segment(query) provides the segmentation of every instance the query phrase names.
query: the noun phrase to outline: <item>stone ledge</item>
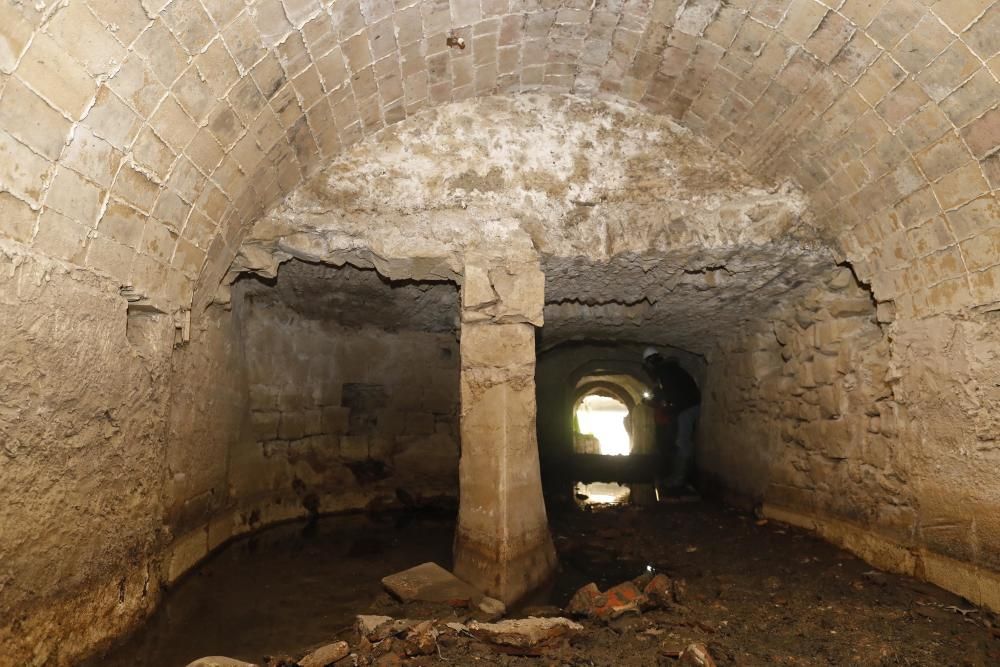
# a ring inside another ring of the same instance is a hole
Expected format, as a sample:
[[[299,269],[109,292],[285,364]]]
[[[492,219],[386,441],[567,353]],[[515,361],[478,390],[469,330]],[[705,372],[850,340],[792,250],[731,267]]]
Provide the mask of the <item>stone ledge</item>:
[[[842,520],[808,515],[789,509],[765,503],[763,507],[763,514],[770,519],[813,531],[826,540],[856,555],[872,565],[885,570],[914,577],[934,584],[963,597],[975,604],[1000,613],[1000,573],[988,570],[916,547],[908,547]]]

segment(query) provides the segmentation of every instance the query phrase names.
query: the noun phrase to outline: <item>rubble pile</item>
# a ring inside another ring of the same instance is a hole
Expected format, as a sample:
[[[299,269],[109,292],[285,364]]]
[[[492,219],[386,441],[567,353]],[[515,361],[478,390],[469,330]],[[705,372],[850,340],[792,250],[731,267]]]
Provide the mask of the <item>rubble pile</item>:
[[[367,614],[356,616],[351,642],[341,640],[315,648],[300,658],[268,657],[259,665],[222,657],[201,658],[187,667],[391,667],[397,665],[417,666],[452,662],[456,654],[479,660],[490,654],[542,658],[561,664],[573,664],[584,655],[574,642],[582,638],[588,629],[585,623],[613,631],[623,619],[636,619],[649,610],[681,610],[685,591],[685,581],[650,572],[602,591],[593,582],[575,592],[565,609],[544,607],[544,614],[500,620],[507,612],[503,603],[488,597],[435,563],[426,563],[384,578],[383,585],[393,598],[407,605],[429,603],[433,606],[407,607],[410,611],[438,609],[437,619],[394,618],[388,615]],[[667,664],[690,667],[714,667],[715,663],[705,644],[691,644],[682,650],[662,650],[661,655]],[[652,628],[645,631],[651,637],[663,632]]]

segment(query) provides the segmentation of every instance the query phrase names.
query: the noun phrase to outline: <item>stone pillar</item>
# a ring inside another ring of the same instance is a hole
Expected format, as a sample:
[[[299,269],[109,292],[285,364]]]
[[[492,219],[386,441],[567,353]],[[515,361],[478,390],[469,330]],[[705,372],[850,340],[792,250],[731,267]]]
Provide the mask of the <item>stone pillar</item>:
[[[461,371],[461,416],[460,509],[455,541],[455,574],[492,596],[510,604],[545,582],[555,569],[556,559],[543,501],[536,433],[534,326],[541,326],[545,279],[536,262],[504,264],[468,256],[462,289]]]

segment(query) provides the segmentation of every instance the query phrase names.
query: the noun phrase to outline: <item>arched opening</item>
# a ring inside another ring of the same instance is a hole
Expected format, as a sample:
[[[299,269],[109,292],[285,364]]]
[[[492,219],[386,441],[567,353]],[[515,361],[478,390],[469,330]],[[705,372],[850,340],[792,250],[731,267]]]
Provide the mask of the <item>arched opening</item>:
[[[666,460],[665,440],[658,442],[654,410],[648,399],[655,386],[642,365],[643,344],[602,341],[567,341],[555,343],[540,354],[536,378],[538,395],[538,437],[543,469],[543,483],[547,495],[554,499],[573,500],[577,505],[644,504],[656,501],[657,472]],[[691,370],[700,374],[704,363],[697,355],[675,350]]]
[[[616,456],[626,456],[632,453],[632,437],[629,426],[630,408],[623,401],[607,392],[600,390],[593,390],[577,400],[574,409],[574,452]]]

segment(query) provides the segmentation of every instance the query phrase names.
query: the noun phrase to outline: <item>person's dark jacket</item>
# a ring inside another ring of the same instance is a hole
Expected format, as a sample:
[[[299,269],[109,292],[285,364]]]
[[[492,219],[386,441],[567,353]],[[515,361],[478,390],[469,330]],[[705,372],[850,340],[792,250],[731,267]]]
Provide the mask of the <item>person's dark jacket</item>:
[[[689,408],[699,405],[701,401],[700,390],[692,377],[675,361],[657,359],[654,357],[647,362],[647,369],[659,386],[659,395],[665,403],[669,411],[675,415]]]

